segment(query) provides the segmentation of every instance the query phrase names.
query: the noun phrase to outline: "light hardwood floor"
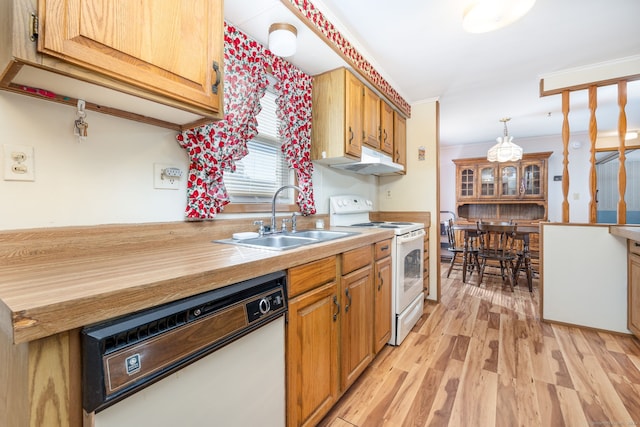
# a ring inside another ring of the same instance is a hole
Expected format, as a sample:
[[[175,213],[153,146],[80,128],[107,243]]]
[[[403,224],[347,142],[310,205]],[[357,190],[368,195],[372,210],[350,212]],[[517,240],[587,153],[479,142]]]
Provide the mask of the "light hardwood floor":
[[[321,423],[321,427],[380,426],[508,426],[640,426],[640,342],[632,337],[544,323],[539,320],[539,294],[536,280],[531,295],[522,276],[514,293],[497,278],[490,278],[488,285],[462,284],[460,272],[453,271],[449,279],[442,277],[442,300],[440,304],[429,303],[421,320],[400,347],[386,346],[370,366]],[[474,273],[472,283],[478,278]],[[441,271],[447,273],[444,264]]]

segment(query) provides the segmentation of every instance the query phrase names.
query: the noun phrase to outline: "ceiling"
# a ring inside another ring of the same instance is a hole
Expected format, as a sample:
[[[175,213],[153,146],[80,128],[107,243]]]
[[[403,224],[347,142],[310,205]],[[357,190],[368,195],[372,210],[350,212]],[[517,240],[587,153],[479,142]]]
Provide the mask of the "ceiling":
[[[461,22],[464,10],[470,0],[400,0],[396,1],[344,0],[311,0],[314,4],[400,94],[411,104],[437,99],[440,103],[440,144],[447,145],[490,142],[503,133],[502,117],[510,117],[509,134],[518,139],[561,134],[562,125],[561,100],[559,95],[539,97],[540,78],[551,73],[640,55],[640,0],[538,0],[528,14],[511,25],[490,33],[470,34],[462,30]],[[347,64],[284,6],[280,0],[226,0],[224,18],[266,46],[269,24],[276,22],[289,22],[298,28],[298,52],[288,60],[312,75]],[[597,117],[599,133],[609,135],[616,133],[619,115],[616,87],[599,88]],[[589,115],[587,91],[571,94],[569,120],[572,135],[588,132]],[[640,130],[640,81],[629,82],[626,114],[628,130]]]

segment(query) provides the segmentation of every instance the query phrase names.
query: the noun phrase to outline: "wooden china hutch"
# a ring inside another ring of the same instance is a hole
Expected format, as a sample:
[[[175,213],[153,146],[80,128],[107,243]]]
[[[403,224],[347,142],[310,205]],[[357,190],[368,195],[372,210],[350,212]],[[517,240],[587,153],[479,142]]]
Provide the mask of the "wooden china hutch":
[[[521,160],[513,162],[490,162],[485,158],[476,158],[454,159],[456,166],[456,215],[459,221],[469,221],[474,222],[478,220],[508,221],[512,220],[520,224],[525,223],[534,223],[547,220],[548,214],[548,160],[552,152],[526,153]]]

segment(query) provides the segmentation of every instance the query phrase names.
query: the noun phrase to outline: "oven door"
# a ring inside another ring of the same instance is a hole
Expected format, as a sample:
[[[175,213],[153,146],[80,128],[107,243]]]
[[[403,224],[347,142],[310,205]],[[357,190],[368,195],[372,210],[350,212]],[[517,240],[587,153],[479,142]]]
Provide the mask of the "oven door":
[[[422,229],[396,237],[396,255],[393,259],[397,266],[394,270],[394,290],[396,294],[394,310],[397,315],[403,312],[423,291],[423,267],[424,239],[425,231]]]

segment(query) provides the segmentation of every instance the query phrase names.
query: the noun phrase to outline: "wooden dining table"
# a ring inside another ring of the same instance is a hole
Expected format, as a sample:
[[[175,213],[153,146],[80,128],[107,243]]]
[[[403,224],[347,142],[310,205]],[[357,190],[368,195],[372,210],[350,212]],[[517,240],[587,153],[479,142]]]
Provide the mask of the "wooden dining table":
[[[524,269],[527,276],[527,283],[530,293],[533,289],[530,242],[531,235],[538,235],[540,231],[539,225],[517,225],[515,239],[522,242],[522,246],[514,270],[513,279],[515,284],[521,270]],[[479,272],[479,264],[477,254],[469,256],[468,250],[471,239],[478,236],[478,227],[477,223],[454,223],[455,230],[461,230],[463,233],[465,251],[463,253],[463,282],[466,283],[466,276],[469,259],[472,259]],[[500,222],[495,224],[509,224]],[[484,222],[491,224],[493,222]]]

